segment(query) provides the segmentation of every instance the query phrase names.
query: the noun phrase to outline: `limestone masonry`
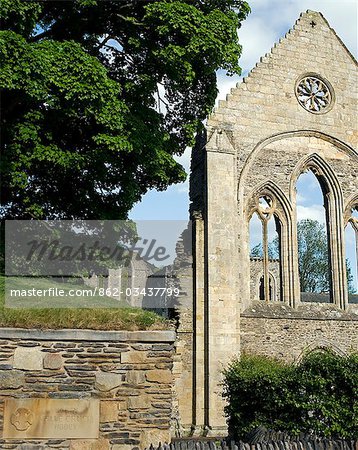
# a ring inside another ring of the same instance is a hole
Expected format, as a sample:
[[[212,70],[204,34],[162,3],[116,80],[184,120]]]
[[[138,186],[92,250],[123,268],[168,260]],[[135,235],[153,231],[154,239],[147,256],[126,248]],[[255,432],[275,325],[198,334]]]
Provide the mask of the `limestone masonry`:
[[[346,226],[353,226],[357,240],[358,227],[356,215],[358,208],[357,99],[357,63],[320,12],[306,11],[286,34],[227,97],[208,119],[206,130],[199,138],[193,151],[190,182],[191,216],[194,232],[194,321],[185,316],[177,335],[184,354],[193,355],[192,364],[186,365],[187,388],[191,390],[192,408],[179,404],[182,428],[196,434],[225,434],[226,429],[221,392],[222,370],[234,356],[244,352],[257,353],[297,361],[305,351],[328,348],[344,354],[358,349],[358,311],[354,296],[348,296],[345,256],[344,232]],[[296,183],[300,174],[309,170],[315,175],[322,189],[327,221],[330,267],[330,291],[308,295],[301,294],[298,266]],[[250,258],[249,225],[254,214],[261,220],[263,232],[263,258]],[[267,252],[268,222],[273,220],[279,237],[279,260],[270,259]],[[186,389],[185,399],[191,396]]]
[[[154,443],[169,441],[172,412],[172,371],[175,333],[171,331],[145,332],[109,332],[74,330],[40,331],[1,329],[0,334],[0,426],[3,431],[0,445],[0,449],[35,450],[57,449],[62,450],[128,450],[136,447],[143,449]]]

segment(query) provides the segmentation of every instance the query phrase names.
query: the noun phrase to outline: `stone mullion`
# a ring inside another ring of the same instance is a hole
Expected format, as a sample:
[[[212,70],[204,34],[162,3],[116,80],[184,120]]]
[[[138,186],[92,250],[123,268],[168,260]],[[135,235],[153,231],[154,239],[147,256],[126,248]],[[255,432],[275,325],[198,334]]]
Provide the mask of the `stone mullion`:
[[[263,230],[263,261],[264,283],[264,298],[266,302],[270,302],[269,287],[269,268],[268,247],[268,221],[266,218],[262,220]]]
[[[290,306],[296,309],[300,302],[300,283],[299,278],[298,255],[297,225],[296,206],[294,209],[294,216],[292,220],[291,217],[288,225],[289,233],[288,242],[290,247],[289,256],[289,278],[290,282],[289,293]]]
[[[282,266],[282,301],[291,306],[295,306],[292,303],[292,289],[293,285],[292,280],[292,269],[293,261],[292,254],[290,250],[290,245],[292,245],[292,235],[290,232],[290,227],[288,223],[281,224],[281,249],[280,262]]]
[[[350,222],[355,233],[355,237],[356,255],[356,261],[357,277],[358,279],[358,220],[354,218],[352,218],[351,217]]]
[[[346,277],[345,252],[344,250],[343,219],[343,215],[341,206],[337,196],[336,192],[330,192],[326,194],[328,214],[327,221],[327,226],[329,229],[329,245],[332,282],[332,299],[334,304],[341,309],[345,309],[348,304],[348,297]]]

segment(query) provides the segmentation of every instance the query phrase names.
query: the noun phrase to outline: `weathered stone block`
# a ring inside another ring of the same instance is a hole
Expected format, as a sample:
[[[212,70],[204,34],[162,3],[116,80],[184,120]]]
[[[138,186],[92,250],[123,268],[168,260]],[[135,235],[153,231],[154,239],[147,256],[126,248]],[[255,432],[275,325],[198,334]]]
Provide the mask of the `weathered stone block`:
[[[171,440],[170,430],[146,429],[148,430],[143,430],[141,436],[141,448],[146,449],[144,448],[149,448],[151,444],[155,447],[159,445],[159,443],[169,443]]]
[[[133,396],[128,399],[128,408],[131,409],[147,409],[149,408],[151,404],[150,400],[147,396],[141,395],[139,396]]]
[[[156,383],[169,384],[172,382],[172,375],[170,371],[168,370],[151,370],[146,372],[146,377],[147,381]]]
[[[37,443],[36,444],[28,443],[22,443],[24,444],[20,444],[17,448],[17,450],[47,450],[47,446],[45,444],[41,444]],[[3,447],[6,448],[15,448],[13,447]]]
[[[112,450],[131,450],[135,447],[136,447],[135,445],[125,444],[114,444],[111,449]]]
[[[15,389],[20,387],[24,385],[25,379],[25,375],[23,372],[16,370],[5,370],[0,372],[0,389]]]
[[[120,407],[120,402],[116,401],[101,401],[100,406],[100,421],[101,423],[110,422],[116,422],[118,419],[118,414]]]
[[[95,376],[96,381],[95,382],[95,388],[101,391],[109,391],[115,388],[120,386],[123,382],[123,378],[121,374],[117,374],[108,372],[97,372]]]
[[[126,381],[130,384],[136,385],[144,383],[146,378],[145,375],[146,374],[142,371],[137,370],[133,370],[128,372],[126,377]]]
[[[13,360],[13,367],[18,369],[27,370],[41,370],[43,367],[43,354],[40,347],[19,347],[15,349]]]
[[[121,362],[124,363],[134,364],[135,363],[142,363],[147,362],[147,353],[143,351],[132,351],[128,352],[122,353],[121,358]]]
[[[106,439],[99,439],[97,440],[72,440],[70,444],[70,450],[109,450],[110,448],[110,444],[108,440]]]
[[[62,354],[54,353],[47,353],[44,358],[43,365],[44,368],[47,369],[57,370],[63,367],[63,359],[61,355]]]
[[[5,400],[4,411],[4,416],[3,437],[6,439],[22,439],[25,443],[27,439],[56,439],[60,438],[69,439],[82,439],[86,438],[97,439],[99,434],[99,401],[95,399],[84,400],[68,399],[28,398],[15,399],[11,398]]]

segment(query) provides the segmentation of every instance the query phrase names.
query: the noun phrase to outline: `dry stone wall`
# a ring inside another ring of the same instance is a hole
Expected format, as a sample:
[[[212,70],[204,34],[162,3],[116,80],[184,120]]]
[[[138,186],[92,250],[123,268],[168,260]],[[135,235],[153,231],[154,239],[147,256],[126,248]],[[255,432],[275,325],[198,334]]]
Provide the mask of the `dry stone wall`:
[[[0,426],[3,431],[0,449],[33,450],[57,449],[66,450],[130,450],[136,448],[142,449],[151,445],[170,440],[170,429],[172,414],[172,371],[175,335],[173,331],[123,332],[107,332],[79,330],[39,331],[1,329],[0,334]],[[82,405],[91,409],[91,417],[75,417]],[[57,438],[37,439],[33,436],[49,433]],[[39,413],[43,414],[40,425],[32,429]],[[5,439],[10,435],[17,435],[16,439]],[[69,437],[76,433],[80,437],[73,439]],[[40,405],[37,412],[34,404]]]

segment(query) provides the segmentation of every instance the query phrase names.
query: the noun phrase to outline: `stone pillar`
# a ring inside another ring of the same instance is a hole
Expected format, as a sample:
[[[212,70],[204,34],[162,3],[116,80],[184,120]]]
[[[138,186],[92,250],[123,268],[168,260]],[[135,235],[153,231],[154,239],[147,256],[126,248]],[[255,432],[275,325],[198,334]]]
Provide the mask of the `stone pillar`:
[[[205,362],[204,357],[205,339],[204,328],[205,306],[205,259],[204,251],[205,247],[204,228],[204,221],[201,215],[197,214],[193,217],[193,242],[194,264],[194,309],[193,313],[194,321],[194,341],[193,354],[194,360],[193,383],[193,435],[202,435],[204,431],[205,413]]]
[[[204,424],[209,434],[217,435],[226,433],[226,421],[224,415],[224,401],[222,397],[222,371],[228,364],[234,355],[239,355],[239,321],[240,307],[237,293],[238,267],[238,253],[237,236],[238,232],[237,203],[236,194],[237,190],[236,153],[227,133],[223,130],[214,129],[206,147],[206,170],[207,184],[205,218],[205,284],[204,329],[205,393],[205,411]]]

